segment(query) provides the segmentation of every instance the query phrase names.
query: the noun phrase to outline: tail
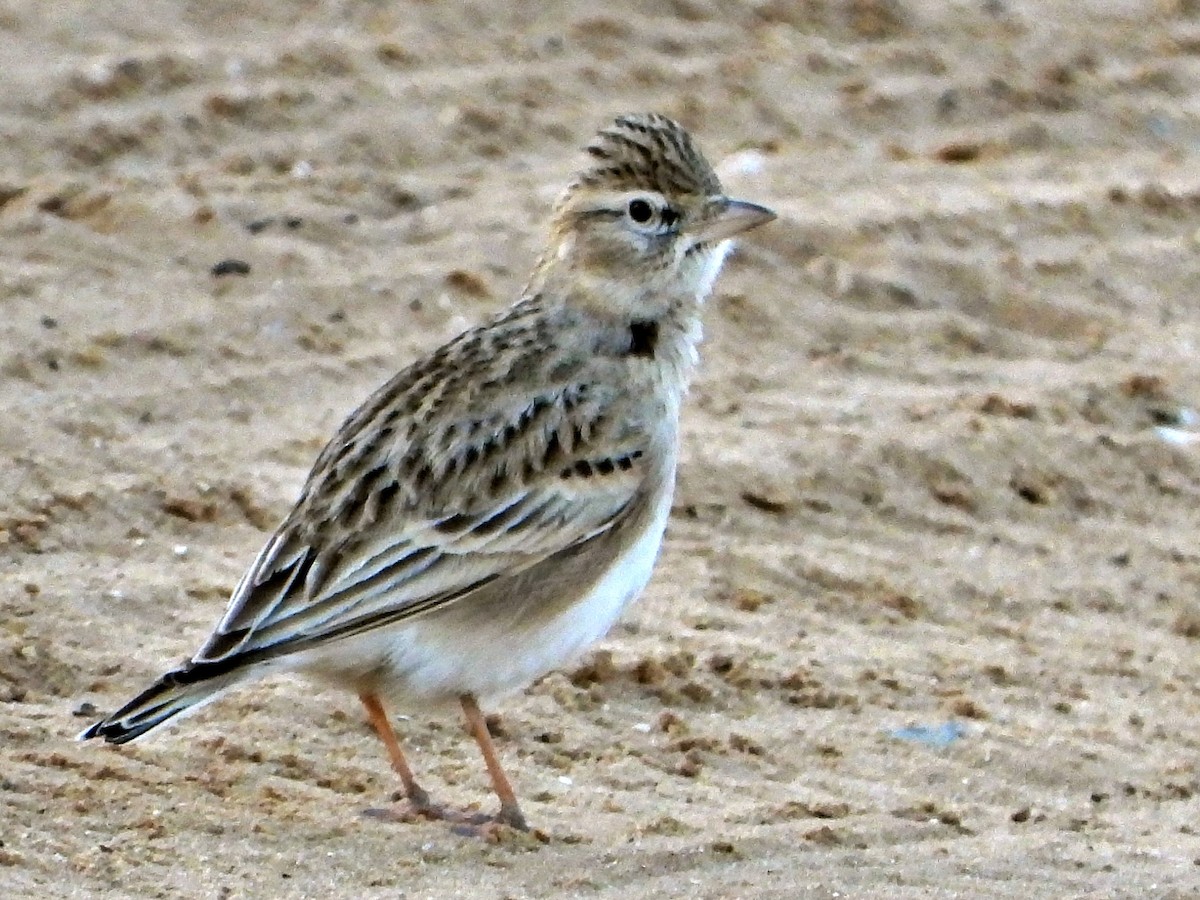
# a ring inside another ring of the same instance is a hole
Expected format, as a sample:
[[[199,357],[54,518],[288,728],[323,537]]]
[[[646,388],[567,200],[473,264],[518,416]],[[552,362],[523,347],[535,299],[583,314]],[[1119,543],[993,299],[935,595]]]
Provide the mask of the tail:
[[[104,719],[94,724],[77,737],[81,741],[99,737],[110,743],[122,744],[136,739],[182,713],[196,710],[215,699],[239,678],[230,674],[227,667],[198,664],[188,664],[163,676],[151,686]]]

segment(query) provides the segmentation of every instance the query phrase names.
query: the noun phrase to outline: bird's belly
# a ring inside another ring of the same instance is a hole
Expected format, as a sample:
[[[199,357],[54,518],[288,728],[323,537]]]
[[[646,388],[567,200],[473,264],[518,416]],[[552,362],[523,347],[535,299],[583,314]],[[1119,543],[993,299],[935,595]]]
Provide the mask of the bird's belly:
[[[534,608],[519,616],[503,615],[501,610],[482,610],[464,615],[457,603],[445,615],[431,614],[407,624],[356,638],[353,647],[339,647],[337,671],[325,671],[319,662],[309,670],[389,696],[401,707],[439,705],[469,693],[486,700],[518,690],[570,660],[609,631],[625,606],[646,588],[660,547],[670,505],[670,495],[664,497],[644,533],[575,601],[561,604],[552,617]]]
[[[467,634],[460,626],[437,634],[437,623],[419,623],[420,633],[411,636],[397,654],[398,670],[406,670],[404,692],[422,696],[467,692],[483,698],[499,696],[524,687],[541,676],[567,662],[611,630],[624,607],[644,589],[650,577],[660,547],[666,518],[664,511],[645,532],[585,594],[549,619],[532,614],[524,622],[478,620]]]

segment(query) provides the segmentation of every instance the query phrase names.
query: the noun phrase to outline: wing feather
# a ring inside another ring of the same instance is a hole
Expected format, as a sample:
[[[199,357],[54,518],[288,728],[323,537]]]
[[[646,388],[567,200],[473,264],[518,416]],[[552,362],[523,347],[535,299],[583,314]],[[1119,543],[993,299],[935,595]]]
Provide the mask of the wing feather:
[[[331,477],[318,463],[295,510],[270,539],[236,589],[221,625],[193,660],[197,663],[248,661],[295,652],[319,643],[423,614],[456,601],[496,579],[514,575],[613,527],[633,507],[644,480],[645,435],[632,428],[616,434],[603,423],[622,420],[612,410],[613,396],[581,410],[578,398],[586,392],[579,385],[566,385],[502,409],[521,428],[496,428],[494,409],[490,429],[444,429],[436,435],[415,431],[404,446],[382,447],[361,465],[372,475],[366,497],[348,474],[354,467],[328,449],[320,458],[344,471],[341,478]],[[366,509],[375,519],[360,521]],[[497,448],[497,433],[508,442]]]

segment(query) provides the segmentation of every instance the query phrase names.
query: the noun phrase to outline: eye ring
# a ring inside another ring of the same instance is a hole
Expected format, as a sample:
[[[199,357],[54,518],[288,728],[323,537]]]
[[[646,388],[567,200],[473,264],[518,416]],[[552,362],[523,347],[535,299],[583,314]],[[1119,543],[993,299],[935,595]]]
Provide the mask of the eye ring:
[[[637,198],[629,202],[628,211],[629,218],[638,224],[645,224],[649,222],[653,216],[654,210],[649,202],[641,198]]]

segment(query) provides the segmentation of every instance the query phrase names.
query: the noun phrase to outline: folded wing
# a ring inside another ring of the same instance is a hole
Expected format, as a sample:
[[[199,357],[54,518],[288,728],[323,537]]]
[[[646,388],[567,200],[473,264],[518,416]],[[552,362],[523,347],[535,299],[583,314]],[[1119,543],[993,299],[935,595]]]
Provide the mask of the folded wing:
[[[319,460],[295,510],[270,539],[235,590],[227,614],[192,664],[226,671],[257,660],[284,655],[425,614],[459,600],[495,580],[511,576],[608,531],[632,509],[645,480],[646,437],[632,418],[619,414],[620,397],[583,382],[567,383],[521,398],[498,391],[495,399],[475,397],[459,416],[438,415],[438,429],[422,429],[419,417],[402,440],[385,422],[394,412],[386,404],[348,423]]]

